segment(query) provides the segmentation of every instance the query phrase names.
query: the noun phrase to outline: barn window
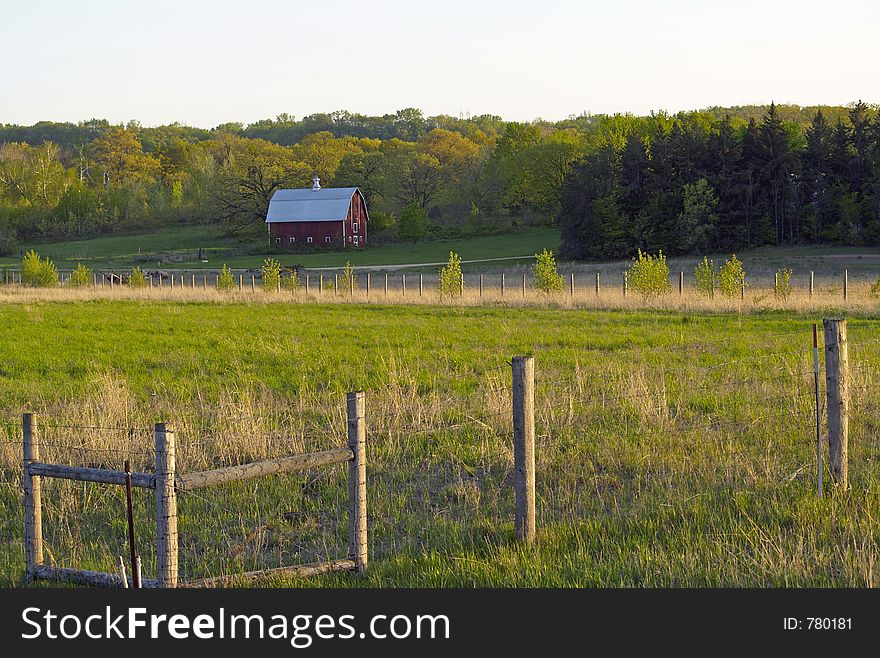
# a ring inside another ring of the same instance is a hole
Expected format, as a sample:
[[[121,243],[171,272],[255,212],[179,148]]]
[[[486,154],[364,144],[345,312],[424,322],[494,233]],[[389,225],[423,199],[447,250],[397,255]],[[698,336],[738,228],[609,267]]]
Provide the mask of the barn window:
[[[328,243],[332,242],[331,241],[331,237],[330,236],[326,236],[325,238],[325,242]]]
[[[356,233],[357,233],[358,229],[358,223],[356,220],[353,224],[353,232]]]
[[[277,236],[275,240],[277,244],[281,244],[281,238]]]
[[[289,243],[294,243],[296,240],[295,236],[290,236],[289,239]]]
[[[354,236],[354,245],[357,246],[358,246],[358,236]]]
[[[313,238],[311,236],[307,237],[307,243],[311,243],[313,242]]]

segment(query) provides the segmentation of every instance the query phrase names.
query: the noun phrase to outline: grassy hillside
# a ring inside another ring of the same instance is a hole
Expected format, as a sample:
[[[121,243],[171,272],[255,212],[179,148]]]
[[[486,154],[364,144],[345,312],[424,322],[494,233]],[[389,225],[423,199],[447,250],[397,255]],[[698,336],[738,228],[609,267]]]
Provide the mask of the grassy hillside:
[[[167,419],[178,431],[180,469],[186,471],[344,443],[343,395],[348,390],[367,390],[371,566],[365,578],[342,574],[294,584],[354,586],[804,586],[877,585],[880,483],[875,430],[880,419],[873,381],[880,365],[880,322],[854,319],[849,327],[854,407],[850,428],[851,491],[818,500],[815,492],[810,327],[815,317],[779,312],[753,315],[628,311],[584,311],[547,308],[152,302],[103,301],[6,304],[2,313],[14,330],[0,333],[0,396],[5,436],[0,439],[0,583],[17,583],[22,567],[18,413],[27,408],[38,412],[45,459],[116,467],[127,457],[140,469],[151,469],[151,423]],[[303,476],[280,476],[180,496],[182,575],[188,578],[337,556],[345,551],[345,474],[340,469]],[[107,570],[125,550],[124,506],[118,488],[53,482],[45,484],[47,557],[55,563]],[[528,549],[514,543],[509,357],[529,353],[536,357],[538,544]],[[148,574],[153,568],[151,499],[137,491],[138,535]]]
[[[266,256],[259,251],[259,245],[265,244],[261,235],[238,237],[225,236],[218,227],[195,226],[167,228],[149,234],[106,237],[89,240],[25,245],[23,249],[36,249],[41,255],[50,256],[61,269],[71,268],[79,258],[94,268],[123,268],[131,266],[198,269],[219,269],[224,263],[237,268],[259,267]],[[544,248],[558,250],[559,230],[523,228],[514,233],[492,236],[377,246],[369,246],[365,249],[295,254],[275,254],[276,258],[286,265],[301,264],[307,267],[342,267],[348,259],[355,265],[394,265],[446,261],[450,251],[456,251],[466,260],[518,257],[531,257]],[[229,251],[246,247],[252,252],[256,244],[256,255],[225,255]],[[0,264],[17,265],[19,258],[3,258]],[[199,248],[203,255],[205,262],[198,260]]]

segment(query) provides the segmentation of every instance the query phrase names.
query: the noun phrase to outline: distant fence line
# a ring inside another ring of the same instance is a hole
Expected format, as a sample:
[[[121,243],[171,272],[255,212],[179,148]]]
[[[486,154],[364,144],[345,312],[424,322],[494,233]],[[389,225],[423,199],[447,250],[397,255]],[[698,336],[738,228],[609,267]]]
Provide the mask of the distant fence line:
[[[351,279],[340,273],[315,274],[314,270],[287,268],[282,270],[282,279],[293,271],[298,273],[296,290],[320,294],[324,291],[346,294],[387,294],[391,291],[411,296],[424,296],[427,291],[437,289],[439,278],[437,273],[407,272],[357,271]],[[528,291],[539,292],[534,275],[524,271],[518,274],[500,273],[462,273],[459,294],[466,290],[481,297],[489,289],[497,290],[502,298],[525,297]],[[590,273],[569,272],[562,275],[563,289],[572,298],[579,294],[592,293],[597,297],[607,290],[618,290],[625,296],[639,292],[632,289],[627,270],[623,270],[615,277],[603,276],[600,271]],[[217,288],[219,277],[218,270],[155,270],[145,273],[145,288],[176,289]],[[849,299],[851,283],[848,268],[838,276],[826,277],[824,284],[810,270],[801,287],[788,281],[784,285],[786,294],[797,291],[806,292],[811,298],[823,284],[838,287],[843,300]],[[112,288],[127,284],[132,269],[92,272],[90,288]],[[263,287],[261,270],[254,268],[231,268],[235,288],[242,292]],[[683,270],[670,277],[670,293],[681,295],[696,289],[694,277],[688,277]],[[750,288],[783,291],[778,275],[760,288],[759,278],[745,280],[738,296],[744,300]],[[7,285],[22,285],[21,269],[1,268],[0,283]],[[67,285],[71,270],[59,271],[58,284],[63,287]],[[708,296],[713,297],[720,292],[716,288]],[[277,286],[278,291],[285,287],[280,280]],[[872,283],[880,278],[871,278]]]

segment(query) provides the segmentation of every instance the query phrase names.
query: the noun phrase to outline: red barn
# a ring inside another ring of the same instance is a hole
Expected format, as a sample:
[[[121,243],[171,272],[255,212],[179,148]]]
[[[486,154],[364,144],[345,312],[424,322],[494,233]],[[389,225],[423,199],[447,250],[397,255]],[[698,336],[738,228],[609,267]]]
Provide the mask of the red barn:
[[[299,246],[320,247],[363,247],[366,243],[368,215],[364,197],[358,188],[321,188],[319,178],[315,177],[312,188],[296,189],[279,189],[273,195],[270,201],[266,219],[268,225],[270,244],[290,248]]]

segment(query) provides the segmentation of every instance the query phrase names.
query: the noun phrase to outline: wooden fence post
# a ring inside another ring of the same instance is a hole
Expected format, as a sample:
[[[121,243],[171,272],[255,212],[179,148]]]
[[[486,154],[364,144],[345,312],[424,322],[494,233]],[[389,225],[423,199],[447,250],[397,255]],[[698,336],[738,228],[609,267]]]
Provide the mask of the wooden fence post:
[[[502,299],[504,297],[505,287],[505,274],[503,271],[501,274],[501,285],[500,290]]]
[[[848,488],[848,453],[849,375],[846,319],[823,319],[826,366],[826,401],[828,421],[828,438],[831,473],[833,482],[844,490]]]
[[[514,447],[514,476],[516,507],[515,526],[517,539],[530,543],[535,541],[535,446],[534,405],[534,359],[530,357],[514,357],[512,361]]]
[[[480,273],[479,278],[479,295],[481,299],[483,295],[483,289],[484,285],[483,280],[483,273]]]
[[[366,296],[368,299],[370,294],[371,288],[371,272],[368,271],[366,277]]]
[[[310,291],[310,278],[308,274],[306,274],[305,279],[305,287],[306,295],[309,295]]]
[[[238,288],[239,292],[242,292],[243,286],[243,274],[239,274],[238,283]]]
[[[810,270],[809,291],[809,295],[811,299],[813,297],[814,289],[814,272]]]
[[[624,299],[627,295],[628,291],[628,271],[624,271],[623,276],[623,293]]]
[[[598,297],[600,293],[600,274],[597,270],[595,280],[595,288],[596,296]]]
[[[848,288],[848,269],[845,268],[843,278],[843,298],[845,302],[847,298]]]
[[[251,279],[251,290],[253,294],[255,291],[255,274],[252,274]]]
[[[524,299],[526,292],[526,274],[527,273],[523,272],[522,277],[522,296]]]
[[[423,293],[423,274],[419,272],[419,297],[422,297]]]
[[[405,298],[406,290],[406,276],[404,272],[402,275],[402,294]]]
[[[41,485],[39,476],[31,476],[28,469],[30,463],[39,461],[39,442],[36,427],[36,415],[29,413],[25,413],[22,418],[23,424],[23,484],[24,506],[26,582],[33,582],[35,568],[43,563],[42,525],[41,518]]]
[[[464,272],[462,272],[459,279],[459,292],[460,298],[463,298],[464,290],[464,276],[465,278]]]
[[[335,274],[334,275],[334,295],[338,295],[338,273],[337,273]]]
[[[360,391],[347,393],[348,445],[353,454],[353,458],[349,463],[349,554],[355,560],[358,572],[362,572],[366,569],[368,561],[366,469],[366,434],[365,411],[365,393]]]
[[[683,292],[684,274],[682,270],[679,273],[679,294],[680,296],[684,293]]]
[[[176,459],[175,438],[173,430],[167,427],[165,423],[157,423],[155,427],[155,504],[157,527],[157,581],[160,588],[175,588],[178,583],[178,520],[175,481]]]
[[[570,275],[570,297],[572,298],[574,297],[575,283],[575,274],[572,272]]]
[[[384,275],[384,294],[387,298],[388,292],[388,275],[387,271]]]

